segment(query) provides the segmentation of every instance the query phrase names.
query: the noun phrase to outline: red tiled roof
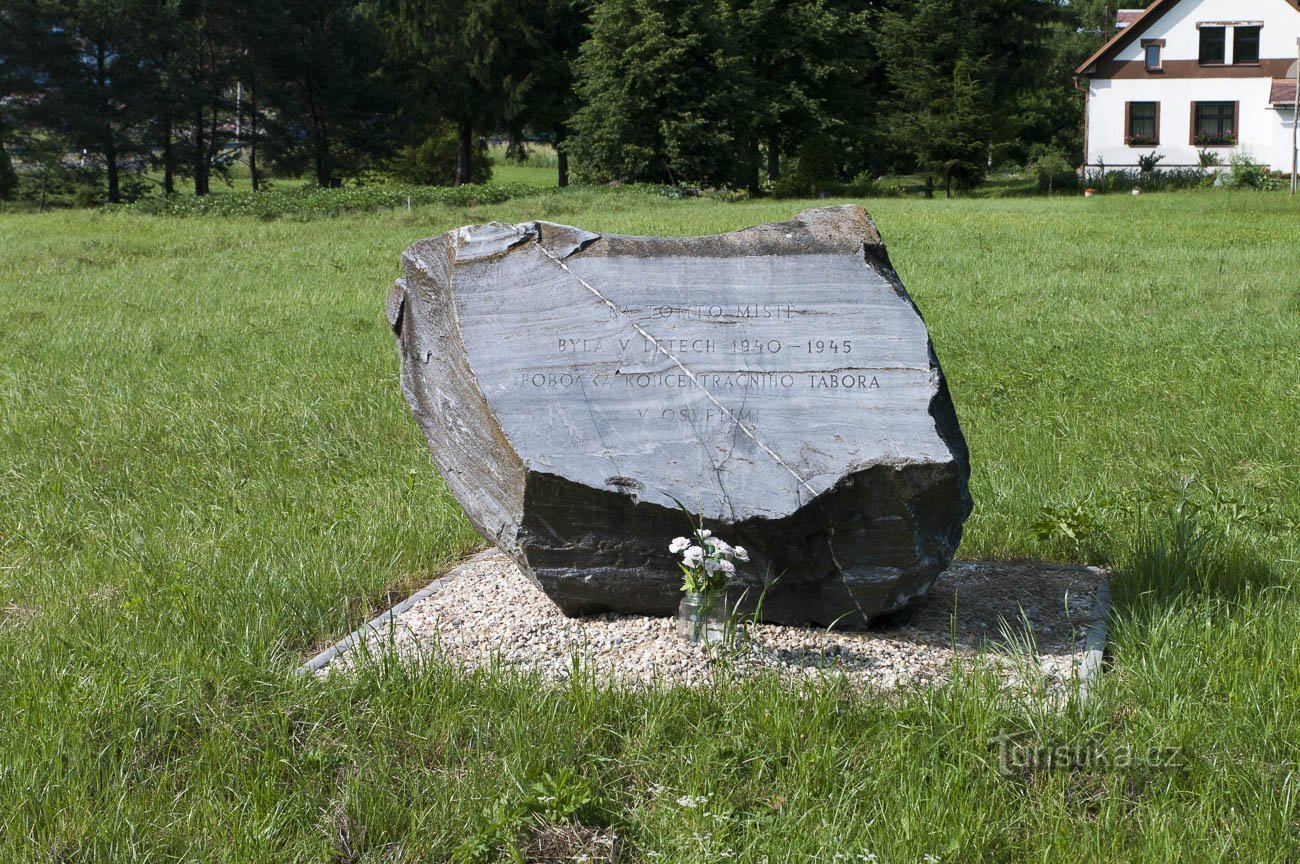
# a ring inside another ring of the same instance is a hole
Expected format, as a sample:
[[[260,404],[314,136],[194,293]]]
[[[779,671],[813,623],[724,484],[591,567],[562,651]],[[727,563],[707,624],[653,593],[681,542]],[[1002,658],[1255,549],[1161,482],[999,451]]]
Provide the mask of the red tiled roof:
[[[1117,27],[1124,27],[1131,24],[1143,15],[1146,9],[1121,9],[1117,11]]]
[[[1273,79],[1270,97],[1270,104],[1277,105],[1294,105],[1296,94],[1296,79]]]

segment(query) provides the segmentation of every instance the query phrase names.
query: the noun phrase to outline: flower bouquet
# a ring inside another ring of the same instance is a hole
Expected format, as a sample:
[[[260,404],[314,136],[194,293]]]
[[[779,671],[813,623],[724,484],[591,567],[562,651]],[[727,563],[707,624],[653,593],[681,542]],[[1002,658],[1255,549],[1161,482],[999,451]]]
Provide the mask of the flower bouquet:
[[[682,589],[685,595],[679,606],[678,621],[678,634],[694,643],[723,641],[726,628],[726,588],[736,571],[735,562],[749,562],[749,556],[744,547],[730,545],[703,527],[694,531],[691,538],[677,537],[669,545],[670,552],[681,555],[679,566],[684,575]]]

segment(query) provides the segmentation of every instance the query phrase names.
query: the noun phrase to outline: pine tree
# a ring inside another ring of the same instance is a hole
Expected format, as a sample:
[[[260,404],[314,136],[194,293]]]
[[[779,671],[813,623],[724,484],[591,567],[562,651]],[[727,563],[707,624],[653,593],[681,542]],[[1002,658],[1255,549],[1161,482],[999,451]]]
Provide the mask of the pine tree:
[[[1019,97],[1041,81],[1045,63],[1042,53],[1046,28],[1061,12],[1054,0],[918,0],[880,13],[877,39],[890,91],[888,125],[896,150],[926,175],[927,196],[940,181],[947,194],[982,182],[994,147],[1019,137],[1014,108]]]
[[[714,4],[685,0],[603,0],[593,13],[591,35],[579,53],[577,90],[584,104],[572,121],[573,137],[569,145],[580,176],[588,180],[620,180],[676,184],[687,183],[730,184],[744,177],[749,147],[745,105],[747,71]]]
[[[525,0],[390,0],[386,19],[390,46],[389,67],[404,84],[404,116],[415,140],[424,140],[441,119],[456,124],[458,141],[456,185],[471,182],[475,130],[482,132],[505,124],[507,98],[521,77],[520,59],[527,52],[527,17]]]

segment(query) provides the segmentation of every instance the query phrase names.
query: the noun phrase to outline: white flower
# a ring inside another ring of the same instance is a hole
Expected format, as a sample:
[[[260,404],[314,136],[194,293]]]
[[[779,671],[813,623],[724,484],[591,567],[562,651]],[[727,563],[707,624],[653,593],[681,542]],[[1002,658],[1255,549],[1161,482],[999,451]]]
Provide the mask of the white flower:
[[[749,556],[746,549],[742,546],[737,546],[733,548],[732,553],[735,559],[744,562],[749,562]]]
[[[688,567],[698,567],[703,560],[704,556],[704,550],[699,546],[691,546],[683,552],[683,563]]]
[[[927,864],[938,864],[941,860],[939,856],[927,853],[923,857],[923,861]]]
[[[706,541],[706,546],[707,544],[713,554],[722,555],[730,555],[733,551],[733,546],[718,538],[712,538]]]
[[[725,560],[709,559],[704,562],[705,569],[709,572],[722,572],[732,574],[735,572],[735,567],[732,562]]]
[[[695,532],[696,536],[702,541],[707,539],[713,536],[711,531],[707,529],[700,529]]]
[[[669,547],[669,551],[674,554],[681,552],[690,546],[690,541],[683,537],[678,537],[673,539]]]

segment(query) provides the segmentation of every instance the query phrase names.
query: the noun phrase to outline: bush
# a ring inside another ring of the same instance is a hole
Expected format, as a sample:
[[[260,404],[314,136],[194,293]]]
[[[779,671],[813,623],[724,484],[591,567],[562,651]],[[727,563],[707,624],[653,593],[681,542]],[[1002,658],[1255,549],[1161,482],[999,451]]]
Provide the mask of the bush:
[[[523,185],[466,185],[458,187],[436,187],[417,185],[386,184],[328,189],[309,187],[284,191],[241,192],[196,196],[150,197],[118,208],[125,212],[182,217],[198,216],[243,217],[270,220],[285,218],[305,219],[328,218],[348,213],[437,204],[460,206],[501,203],[513,197],[537,193],[537,188]]]
[[[105,198],[103,189],[97,184],[81,182],[76,184],[73,190],[72,201],[73,206],[79,208],[91,208],[101,206],[104,202]]]
[[[0,143],[0,200],[10,200],[18,189],[18,178],[6,149]]]
[[[1163,154],[1153,151],[1138,157],[1138,163],[1140,174],[1149,175],[1154,173],[1160,162],[1165,158]]]
[[[1144,192],[1169,191],[1206,187],[1213,183],[1213,175],[1200,168],[1182,168],[1145,172],[1139,169],[1102,169],[1088,171],[1085,180],[1086,185],[1102,193],[1122,193],[1137,189]]]
[[[1056,147],[1039,148],[1032,161],[1031,166],[1039,191],[1049,194],[1059,190],[1072,190],[1078,187],[1078,176],[1070,163],[1064,150]]]
[[[451,186],[455,181],[459,157],[459,140],[456,128],[453,124],[443,122],[439,124],[431,135],[421,143],[402,148],[393,167],[394,176],[405,182],[423,185],[440,186]],[[485,184],[491,179],[492,169],[486,141],[481,139],[476,139],[471,158],[471,184]]]
[[[1249,156],[1239,153],[1233,153],[1229,159],[1230,170],[1223,176],[1222,184],[1230,188],[1241,189],[1263,189],[1269,187],[1269,173],[1267,167],[1253,160]]]

